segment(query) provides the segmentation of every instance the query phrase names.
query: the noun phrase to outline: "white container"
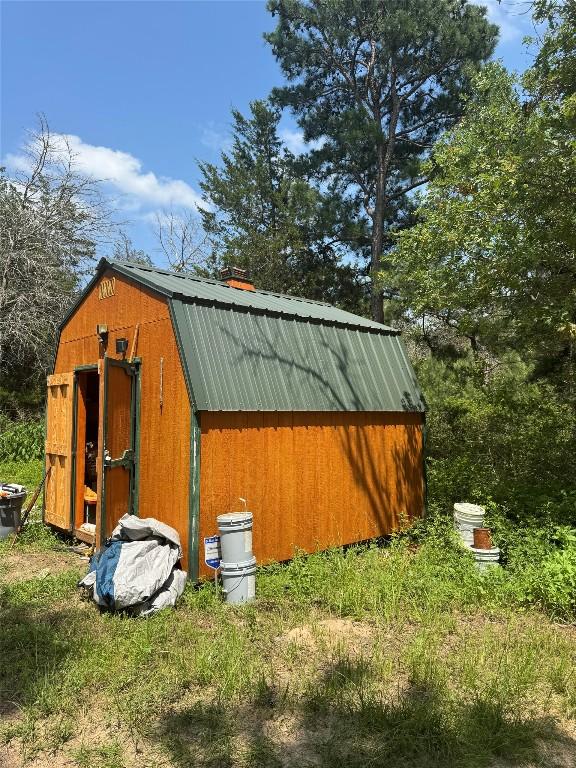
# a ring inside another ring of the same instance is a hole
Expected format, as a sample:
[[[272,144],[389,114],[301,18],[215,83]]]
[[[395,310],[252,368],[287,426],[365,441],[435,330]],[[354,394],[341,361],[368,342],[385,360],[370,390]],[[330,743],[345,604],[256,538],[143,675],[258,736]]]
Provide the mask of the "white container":
[[[237,563],[249,561],[253,557],[252,546],[252,533],[253,517],[250,511],[222,514],[217,517],[217,522],[220,536],[221,560],[227,563]]]
[[[454,504],[454,525],[455,529],[460,535],[464,544],[469,548],[473,548],[473,529],[484,527],[485,508],[483,506],[462,502]]]
[[[480,570],[484,570],[499,563],[500,552],[499,548],[483,549],[477,549],[471,546],[471,550],[474,556],[476,567]]]
[[[252,557],[249,561],[233,563],[220,562],[220,573],[225,602],[229,604],[239,604],[251,601],[255,598],[255,588],[256,558]]]

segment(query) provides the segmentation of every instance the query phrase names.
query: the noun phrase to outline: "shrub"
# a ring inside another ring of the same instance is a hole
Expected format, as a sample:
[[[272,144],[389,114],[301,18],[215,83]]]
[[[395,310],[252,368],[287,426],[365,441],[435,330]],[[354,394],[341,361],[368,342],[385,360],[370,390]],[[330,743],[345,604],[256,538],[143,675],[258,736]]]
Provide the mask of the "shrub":
[[[0,462],[15,461],[29,461],[42,458],[44,451],[44,421],[11,421],[0,415]]]
[[[555,524],[550,518],[544,521],[535,518],[520,526],[512,524],[509,520],[499,522],[493,512],[496,541],[502,549],[504,562],[509,576],[508,588],[516,601],[522,604],[536,604],[556,618],[569,621],[576,617],[576,530],[568,526]]]
[[[449,512],[455,501],[485,502],[489,498],[522,516],[544,507],[547,503],[556,506],[563,504],[565,514],[571,510],[576,523],[575,506],[566,496],[576,499],[576,478],[572,470],[573,456],[576,451],[576,412],[549,383],[531,380],[531,368],[514,356],[510,355],[490,369],[486,362],[467,357],[450,363],[430,358],[418,363],[418,376],[428,403],[427,463],[429,500]]]

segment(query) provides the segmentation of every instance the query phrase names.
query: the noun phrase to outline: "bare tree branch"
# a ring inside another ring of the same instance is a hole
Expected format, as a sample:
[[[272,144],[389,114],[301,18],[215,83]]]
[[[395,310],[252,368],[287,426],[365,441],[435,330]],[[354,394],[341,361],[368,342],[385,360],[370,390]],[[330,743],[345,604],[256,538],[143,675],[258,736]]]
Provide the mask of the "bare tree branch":
[[[45,371],[51,356],[57,327],[94,257],[97,242],[106,238],[114,226],[111,215],[97,183],[79,172],[71,149],[62,137],[51,133],[45,116],[39,115],[37,129],[30,133],[17,169],[12,173],[0,172],[0,371],[4,377],[25,363],[36,377]]]
[[[206,268],[206,262],[208,255],[208,247],[207,238],[197,217],[189,211],[182,213],[172,210],[156,213],[154,232],[163,253],[172,269],[179,272],[197,272]]]

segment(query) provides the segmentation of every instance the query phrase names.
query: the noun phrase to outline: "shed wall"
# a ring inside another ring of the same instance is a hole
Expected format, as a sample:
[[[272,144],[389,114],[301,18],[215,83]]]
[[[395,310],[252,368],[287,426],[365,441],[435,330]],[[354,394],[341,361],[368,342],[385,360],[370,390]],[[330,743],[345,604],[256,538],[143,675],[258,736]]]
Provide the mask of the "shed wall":
[[[406,412],[331,412],[257,412],[245,413],[203,412],[200,417],[201,437],[200,477],[200,540],[217,532],[217,514],[244,509],[239,497],[245,498],[254,516],[253,548],[259,562],[290,559],[297,548],[310,552],[388,534],[401,526],[404,520],[422,515],[424,503],[422,414]],[[200,573],[208,576],[200,547]]]
[[[55,363],[55,373],[71,372],[77,366],[97,363],[100,354],[96,330],[97,324],[107,324],[109,332],[107,355],[121,359],[115,352],[116,338],[127,338],[129,356],[136,327],[139,323],[136,355],[141,361],[139,512],[140,517],[153,516],[174,527],[180,535],[184,551],[184,567],[188,562],[188,548],[191,409],[169,311],[166,300],[115,273],[115,295],[99,299],[98,284],[90,292],[62,330]],[[160,362],[163,357],[161,405]],[[110,278],[114,273],[105,273],[102,279]]]

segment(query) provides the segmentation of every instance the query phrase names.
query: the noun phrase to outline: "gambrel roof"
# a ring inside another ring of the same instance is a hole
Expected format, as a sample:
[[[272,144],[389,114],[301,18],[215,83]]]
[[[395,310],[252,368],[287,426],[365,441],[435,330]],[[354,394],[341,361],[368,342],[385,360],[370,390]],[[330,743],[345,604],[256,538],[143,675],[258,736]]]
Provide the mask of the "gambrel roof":
[[[194,407],[203,411],[424,411],[424,403],[411,365],[397,330],[321,302],[264,291],[245,291],[220,281],[165,271],[152,266],[102,259],[92,284],[108,269],[167,297]]]

